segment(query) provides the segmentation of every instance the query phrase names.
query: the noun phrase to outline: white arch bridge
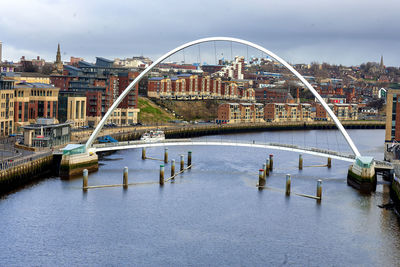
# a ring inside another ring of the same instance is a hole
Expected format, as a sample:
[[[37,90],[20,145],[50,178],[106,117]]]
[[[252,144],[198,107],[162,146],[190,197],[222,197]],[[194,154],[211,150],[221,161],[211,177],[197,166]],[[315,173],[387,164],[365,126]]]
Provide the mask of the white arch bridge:
[[[275,54],[261,46],[248,41],[236,38],[226,37],[212,37],[195,40],[182,45],[166,53],[155,61],[135,78],[116,100],[106,113],[88,140],[85,145],[85,150],[89,152],[93,144],[104,125],[114,111],[130,91],[131,89],[135,87],[144,76],[151,71],[154,67],[165,59],[184,49],[201,43],[221,41],[232,42],[241,44],[252,47],[266,54],[280,63],[284,66],[302,82],[321,104],[327,112],[334,122],[350,147],[355,156],[361,156],[357,148],[346,131],[343,126],[334,113],[323,99],[307,80],[290,65],[284,60]]]

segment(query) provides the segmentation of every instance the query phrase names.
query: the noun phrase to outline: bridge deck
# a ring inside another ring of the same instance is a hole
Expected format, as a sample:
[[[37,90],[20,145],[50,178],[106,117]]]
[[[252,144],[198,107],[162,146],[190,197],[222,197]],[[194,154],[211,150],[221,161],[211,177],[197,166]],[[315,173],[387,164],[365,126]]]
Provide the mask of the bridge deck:
[[[355,158],[353,154],[348,154],[330,150],[311,147],[302,147],[295,145],[268,142],[268,143],[253,142],[226,140],[202,140],[180,139],[168,139],[161,142],[154,142],[154,143],[142,141],[128,141],[115,143],[95,144],[88,150],[95,152],[129,149],[135,148],[148,147],[173,146],[203,145],[208,146],[226,146],[247,147],[262,148],[282,150],[309,154],[324,157],[328,157],[349,162],[353,162]]]

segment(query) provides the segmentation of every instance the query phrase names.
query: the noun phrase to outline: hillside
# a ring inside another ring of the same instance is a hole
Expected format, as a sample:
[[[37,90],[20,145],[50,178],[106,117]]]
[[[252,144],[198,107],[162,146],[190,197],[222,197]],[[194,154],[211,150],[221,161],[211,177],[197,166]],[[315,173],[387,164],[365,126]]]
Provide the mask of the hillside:
[[[147,124],[151,124],[159,122],[167,122],[175,119],[174,115],[171,113],[166,111],[147,98],[143,97],[139,97],[138,101],[138,105],[140,110],[139,115],[139,119],[138,117],[139,122]]]
[[[186,101],[181,101],[161,100],[157,100],[156,103],[163,107],[175,112],[177,118],[181,118],[186,121],[199,120],[211,120],[216,119],[217,115],[218,105],[223,101],[213,100],[208,100]]]

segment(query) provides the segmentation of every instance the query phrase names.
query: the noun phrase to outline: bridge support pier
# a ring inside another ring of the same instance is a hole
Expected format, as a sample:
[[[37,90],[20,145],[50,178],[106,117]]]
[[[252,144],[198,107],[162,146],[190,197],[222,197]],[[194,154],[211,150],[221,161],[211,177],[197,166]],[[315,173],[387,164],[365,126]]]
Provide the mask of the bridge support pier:
[[[82,175],[83,170],[86,169],[90,172],[98,171],[98,157],[96,153],[90,152],[84,152],[86,153],[63,155],[61,160],[60,167],[60,177],[63,179],[67,179],[71,177],[78,176]]]
[[[331,159],[332,158],[328,157],[327,162],[327,167],[330,168],[331,168]]]
[[[347,178],[347,184],[357,189],[363,193],[369,193],[375,191],[377,182],[376,174],[375,169],[375,163],[373,157],[361,156],[357,157],[353,164],[349,168]]]

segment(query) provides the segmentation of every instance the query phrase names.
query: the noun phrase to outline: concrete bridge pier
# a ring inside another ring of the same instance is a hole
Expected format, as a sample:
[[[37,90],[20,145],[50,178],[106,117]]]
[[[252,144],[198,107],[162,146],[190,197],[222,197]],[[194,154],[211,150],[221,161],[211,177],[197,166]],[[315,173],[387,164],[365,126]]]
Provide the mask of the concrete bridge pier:
[[[83,170],[86,169],[90,172],[98,171],[98,157],[96,153],[89,151],[79,153],[79,151],[84,151],[84,146],[82,145],[80,146],[76,146],[70,150],[64,150],[61,160],[60,167],[60,177],[66,179],[70,178],[70,177],[82,175]]]
[[[347,184],[357,189],[363,193],[368,193],[376,191],[377,179],[375,169],[375,162],[373,157],[364,156],[360,156],[355,159],[353,164],[349,168],[347,178]]]

